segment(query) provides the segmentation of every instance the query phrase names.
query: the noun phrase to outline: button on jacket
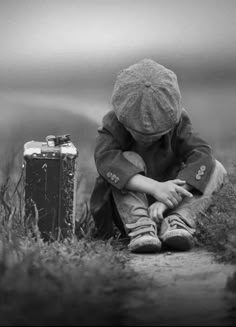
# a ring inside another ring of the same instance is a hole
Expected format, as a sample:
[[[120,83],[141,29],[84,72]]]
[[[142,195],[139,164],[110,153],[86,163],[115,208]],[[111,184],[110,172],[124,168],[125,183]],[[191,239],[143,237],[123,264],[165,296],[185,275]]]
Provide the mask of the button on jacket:
[[[124,157],[122,153],[126,151],[134,151],[141,155],[147,167],[147,176],[159,181],[164,181],[176,178],[184,180],[202,194],[205,190],[215,163],[212,153],[211,147],[201,138],[193,132],[191,123],[187,113],[183,108],[179,122],[174,129],[166,134],[159,140],[148,147],[141,146],[135,141],[131,135],[118,120],[113,110],[109,112],[104,116],[102,127],[98,129],[98,136],[96,141],[95,154],[95,161],[99,176],[96,181],[95,187],[91,199],[91,210],[96,222],[96,216],[108,200],[111,201],[111,188],[115,187],[123,191],[128,180],[135,175],[143,172]]]

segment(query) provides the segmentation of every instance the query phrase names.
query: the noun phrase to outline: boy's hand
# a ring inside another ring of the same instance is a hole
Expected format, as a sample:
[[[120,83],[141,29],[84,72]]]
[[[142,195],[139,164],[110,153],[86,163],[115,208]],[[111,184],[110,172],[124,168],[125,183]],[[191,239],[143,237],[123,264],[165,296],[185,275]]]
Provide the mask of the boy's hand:
[[[164,203],[157,201],[150,206],[148,210],[149,210],[149,217],[158,224],[164,219],[163,216],[164,213],[168,208]]]
[[[178,205],[182,200],[183,195],[184,196],[190,197],[194,196],[183,187],[180,186],[186,184],[186,182],[179,179],[174,179],[176,180],[172,180],[164,182],[156,182],[153,188],[152,196],[158,201],[164,203],[168,208],[172,208]]]

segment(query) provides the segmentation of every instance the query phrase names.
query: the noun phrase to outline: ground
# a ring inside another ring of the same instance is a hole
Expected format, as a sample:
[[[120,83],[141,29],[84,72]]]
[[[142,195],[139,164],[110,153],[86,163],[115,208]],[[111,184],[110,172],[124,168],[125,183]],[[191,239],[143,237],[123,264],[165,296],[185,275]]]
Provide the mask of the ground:
[[[138,273],[138,277],[141,281],[146,280],[148,286],[146,290],[142,290],[140,294],[136,294],[135,290],[131,293],[127,302],[127,307],[133,311],[133,315],[136,315],[137,325],[146,325],[199,326],[219,326],[232,325],[234,319],[232,315],[232,303],[231,299],[234,295],[227,285],[229,278],[231,278],[236,270],[236,265],[216,263],[214,254],[201,249],[196,249],[189,252],[181,252],[175,253],[167,252],[156,255],[129,255],[129,265]]]
[[[71,240],[58,241],[50,243],[44,243],[36,231],[36,236],[25,234],[20,217],[15,220],[6,216],[6,209],[2,206],[0,230],[0,326],[19,326],[85,326],[130,326],[134,325],[147,326],[165,326],[169,325],[178,326],[186,325],[191,326],[234,326],[236,321],[236,258],[235,185],[228,183],[220,192],[207,212],[199,218],[196,246],[190,252],[169,252],[165,248],[161,253],[149,255],[135,255],[128,251],[127,244],[114,239],[106,241],[96,240],[84,232]]]
[[[78,199],[81,203],[91,191],[95,175],[93,163],[93,146],[97,127],[97,123],[78,113],[78,108],[87,113],[100,115],[98,108],[107,108],[105,103],[95,102],[84,107],[81,94],[75,102],[64,98],[42,96],[38,99],[23,94],[22,99],[11,93],[5,98],[9,100],[0,104],[5,113],[2,117],[0,133],[2,142],[0,150],[1,164],[0,179],[1,183],[0,224],[0,325],[35,326],[75,325],[117,326],[146,325],[210,325],[233,326],[236,321],[236,233],[235,213],[236,209],[235,132],[235,91],[233,87],[225,84],[223,93],[222,86],[210,89],[204,85],[200,89],[192,88],[185,97],[186,107],[190,109],[193,119],[200,128],[200,132],[208,136],[213,143],[218,159],[223,162],[231,174],[233,185],[228,184],[216,199],[207,215],[203,216],[198,227],[198,240],[202,244],[190,252],[178,253],[165,252],[154,255],[134,255],[129,253],[126,248],[118,249],[110,242],[95,241],[88,239],[82,233],[76,241],[63,243],[45,244],[39,239],[35,239],[21,233],[21,219],[14,210],[9,212],[5,199],[12,200],[12,209],[22,202],[16,199],[18,193],[12,198],[12,191],[6,183],[10,175],[14,182],[19,181],[19,176],[15,174],[15,168],[21,166],[14,156],[17,152],[21,160],[24,142],[32,140],[44,140],[45,136],[53,133],[58,134],[71,133],[74,141],[79,150],[79,172],[86,171],[86,185],[80,180]],[[216,260],[216,253],[223,260],[220,264]],[[86,216],[77,211],[78,216],[86,220]],[[213,113],[217,119],[211,120],[204,117],[212,117]],[[58,110],[64,106],[68,111]],[[20,222],[17,226],[13,226],[16,221]],[[75,114],[69,113],[72,108]],[[225,262],[235,263],[230,265]]]

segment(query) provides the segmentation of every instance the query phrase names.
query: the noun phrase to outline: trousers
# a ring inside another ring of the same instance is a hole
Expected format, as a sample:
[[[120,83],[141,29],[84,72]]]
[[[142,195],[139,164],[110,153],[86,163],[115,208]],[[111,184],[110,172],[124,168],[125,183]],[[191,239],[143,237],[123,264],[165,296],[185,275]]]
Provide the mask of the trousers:
[[[188,222],[188,225],[195,229],[196,225],[196,220],[199,213],[205,211],[211,203],[213,194],[219,191],[225,181],[227,174],[225,168],[220,162],[216,160],[214,169],[203,194],[198,191],[192,191],[193,197],[191,198],[185,197],[179,205],[173,209],[169,209],[165,212],[164,217],[169,215],[176,214],[180,215],[184,221]],[[114,187],[112,190],[112,194],[116,207],[125,229],[126,231],[125,225],[135,223],[142,217],[149,218],[148,208],[151,204],[149,199],[145,193],[130,191],[129,190],[122,192]],[[144,161],[140,155],[132,151],[128,151],[123,153],[127,160],[131,161],[136,166],[146,171],[146,166]]]

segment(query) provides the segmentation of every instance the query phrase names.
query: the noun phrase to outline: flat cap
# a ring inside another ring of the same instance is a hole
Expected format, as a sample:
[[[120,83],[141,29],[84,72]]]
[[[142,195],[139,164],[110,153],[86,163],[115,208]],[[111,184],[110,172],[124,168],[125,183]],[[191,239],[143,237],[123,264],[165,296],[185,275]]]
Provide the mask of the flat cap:
[[[178,122],[181,114],[181,96],[177,80],[175,73],[154,61],[150,59],[144,59],[139,62],[123,70],[118,75],[114,87],[112,97],[112,105],[118,119],[126,128],[142,135],[161,135],[166,133],[172,129]]]

